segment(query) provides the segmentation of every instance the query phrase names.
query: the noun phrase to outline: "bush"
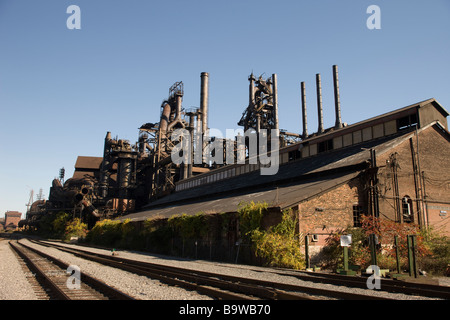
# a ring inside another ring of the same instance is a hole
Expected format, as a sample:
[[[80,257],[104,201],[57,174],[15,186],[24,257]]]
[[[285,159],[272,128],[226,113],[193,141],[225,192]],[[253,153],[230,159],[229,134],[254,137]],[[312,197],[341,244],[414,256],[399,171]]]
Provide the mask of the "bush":
[[[340,237],[343,235],[352,235],[352,243],[349,252],[349,260],[352,264],[366,267],[370,265],[370,250],[367,244],[367,236],[364,230],[359,228],[348,227],[348,228],[339,230],[326,239],[326,245],[323,249],[322,253],[324,258],[322,268],[331,269],[343,268],[343,250],[340,244]]]
[[[141,243],[145,249],[150,249],[151,247],[152,252],[161,253],[169,253],[170,249],[170,242],[173,236],[173,232],[172,227],[167,224],[165,220],[161,219],[147,219],[144,223],[144,229],[141,233],[140,236],[142,239]]]
[[[443,275],[450,276],[449,272],[450,258],[450,238],[446,236],[442,236],[436,233],[431,229],[425,234],[424,233],[425,242],[429,249],[431,253],[430,255],[424,257],[419,260],[419,267],[423,270],[435,275]]]
[[[126,247],[135,229],[128,218],[124,221],[114,221],[106,219],[96,223],[96,224],[88,234],[85,239],[89,242],[107,246]]]
[[[75,219],[66,223],[64,236],[62,240],[70,240],[71,237],[74,237],[85,238],[87,234],[87,225],[86,223],[82,223],[80,219],[79,218],[75,218]]]
[[[349,249],[349,262],[360,266],[364,269],[371,265],[371,257],[368,238],[370,234],[375,234],[378,236],[379,244],[376,251],[377,257],[377,263],[380,268],[385,269],[396,270],[396,249],[394,246],[394,237],[398,235],[398,246],[400,258],[400,266],[403,271],[409,269],[408,262],[407,235],[416,235],[416,259],[419,269],[438,274],[444,273],[450,258],[450,241],[448,237],[443,237],[435,234],[431,231],[426,232],[422,231],[418,225],[407,223],[398,223],[384,219],[380,219],[369,216],[364,216],[361,221],[362,227],[358,228],[349,227],[338,231],[326,239],[326,245],[323,249],[323,258],[322,262],[324,268],[335,269],[343,266],[343,258],[342,249],[340,246],[340,236],[346,234],[352,234],[352,244]]]
[[[51,223],[52,228],[51,232],[54,237],[59,237],[57,238],[63,237],[65,232],[66,226],[70,221],[70,216],[68,213],[60,211],[56,216]]]
[[[168,219],[167,223],[169,227],[171,227],[174,233],[179,235],[184,239],[196,239],[201,238],[208,233],[208,226],[206,216],[201,212],[194,215],[183,214],[180,216],[175,216]]]
[[[255,230],[259,230],[264,212],[268,209],[268,204],[264,202],[262,203],[255,203],[253,201],[247,204],[245,203],[240,203],[238,211],[239,221],[239,226],[241,235],[244,239],[251,238],[251,233]]]
[[[270,266],[291,268],[298,269],[304,268],[305,264],[304,256],[300,254],[300,244],[297,229],[297,219],[295,214],[291,210],[287,210],[282,213],[282,221],[278,224],[269,228],[268,230],[261,230],[261,221],[268,207],[268,203],[255,203],[253,201],[247,204],[241,203],[238,210],[240,231],[243,239],[251,242],[256,256],[262,257]]]
[[[301,269],[305,267],[305,262],[304,257],[300,252],[300,242],[296,231],[297,219],[291,210],[287,210],[282,213],[282,220],[279,224],[272,227],[267,231],[262,231],[257,228],[251,232],[251,238],[255,248],[255,254],[265,259],[270,266],[291,268],[296,269]]]

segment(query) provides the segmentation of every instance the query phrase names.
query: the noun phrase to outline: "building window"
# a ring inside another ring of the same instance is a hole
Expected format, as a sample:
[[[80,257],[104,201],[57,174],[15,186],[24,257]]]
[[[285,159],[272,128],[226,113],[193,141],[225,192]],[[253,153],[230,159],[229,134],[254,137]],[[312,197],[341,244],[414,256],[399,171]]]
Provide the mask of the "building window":
[[[301,157],[301,152],[298,150],[294,150],[296,151],[291,151],[288,153],[289,157],[289,160],[287,161],[293,161],[297,159],[300,159]]]
[[[416,126],[417,126],[418,121],[417,118],[417,114],[413,114],[397,119],[397,130],[401,130],[410,128]]]
[[[363,214],[363,206],[361,205],[353,205],[353,226],[356,227],[361,227],[361,217]]]
[[[318,153],[324,152],[328,151],[333,150],[333,141],[334,140],[331,139],[318,143]]]
[[[413,210],[412,201],[410,197],[408,196],[404,196],[402,199],[402,209],[403,221],[407,223],[411,223],[414,221],[413,216],[414,218]]]

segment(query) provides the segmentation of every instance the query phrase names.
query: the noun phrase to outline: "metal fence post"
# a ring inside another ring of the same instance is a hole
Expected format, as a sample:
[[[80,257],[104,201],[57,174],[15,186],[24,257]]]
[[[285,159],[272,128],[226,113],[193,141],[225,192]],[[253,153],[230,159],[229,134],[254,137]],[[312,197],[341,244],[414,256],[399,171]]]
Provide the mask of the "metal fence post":
[[[407,237],[408,251],[409,275],[412,277],[413,275],[416,279],[417,277],[416,261],[415,256],[415,245],[416,241],[414,235],[408,235]]]
[[[394,244],[396,252],[396,258],[397,270],[397,274],[399,274],[401,273],[400,262],[399,248],[398,241],[398,236],[395,236],[394,239]]]
[[[305,237],[305,254],[306,264],[306,268],[308,269],[310,268],[310,264],[309,249],[309,238],[307,234]]]

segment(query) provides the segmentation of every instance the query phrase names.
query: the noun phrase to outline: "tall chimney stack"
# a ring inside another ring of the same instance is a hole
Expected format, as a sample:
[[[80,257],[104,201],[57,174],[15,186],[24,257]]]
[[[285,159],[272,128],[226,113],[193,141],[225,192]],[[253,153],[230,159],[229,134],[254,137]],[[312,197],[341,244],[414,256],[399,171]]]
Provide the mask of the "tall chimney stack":
[[[341,114],[340,105],[339,86],[338,73],[338,69],[337,65],[333,65],[333,72],[334,88],[335,106],[336,120],[335,125],[335,129],[343,128],[342,127]]]
[[[303,131],[303,139],[304,139],[308,136],[307,129],[307,119],[306,102],[305,83],[306,82],[301,82],[301,86],[302,108],[302,113]]]
[[[201,75],[201,84],[200,105],[200,109],[202,116],[202,132],[203,134],[207,131],[208,127],[208,110],[209,88],[209,74],[206,72],[202,72]]]
[[[316,74],[316,78],[317,96],[318,118],[318,125],[319,125],[318,129],[318,133],[322,133],[324,132],[323,123],[323,114],[322,101],[321,82],[321,78],[320,74]]]
[[[279,129],[278,107],[278,100],[277,81],[277,76],[276,74],[272,74],[272,84],[273,96],[274,114],[274,122],[275,128],[273,129]]]

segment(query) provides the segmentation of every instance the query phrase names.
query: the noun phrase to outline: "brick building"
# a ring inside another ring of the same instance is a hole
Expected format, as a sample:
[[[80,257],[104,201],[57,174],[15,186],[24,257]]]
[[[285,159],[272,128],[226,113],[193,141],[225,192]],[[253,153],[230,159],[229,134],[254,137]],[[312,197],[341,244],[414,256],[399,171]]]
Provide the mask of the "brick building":
[[[448,112],[433,98],[358,123],[337,128],[330,128],[319,134],[314,134],[296,144],[280,149],[278,174],[272,175],[260,175],[259,164],[233,164],[178,182],[176,192],[149,204],[144,211],[128,215],[121,218],[139,222],[152,217],[168,218],[176,214],[217,213],[236,212],[240,202],[259,201],[268,203],[273,212],[291,208],[299,215],[299,233],[311,235],[313,251],[321,248],[329,234],[339,229],[358,225],[360,214],[372,215],[398,222],[416,223],[424,227],[431,226],[442,234],[450,235],[450,226],[448,216],[450,208],[450,136],[447,125]]]
[[[20,220],[21,220],[22,213],[21,213],[17,211],[7,211],[5,214],[4,229],[7,230],[15,230],[18,228]]]

